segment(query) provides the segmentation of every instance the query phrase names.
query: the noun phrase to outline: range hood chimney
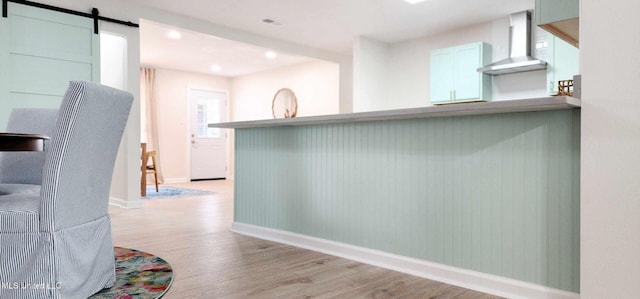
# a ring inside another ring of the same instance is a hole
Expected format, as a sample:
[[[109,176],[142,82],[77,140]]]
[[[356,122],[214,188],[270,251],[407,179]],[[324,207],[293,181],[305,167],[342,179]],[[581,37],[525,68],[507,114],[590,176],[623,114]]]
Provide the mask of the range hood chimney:
[[[546,69],[547,62],[531,57],[531,14],[528,10],[523,12],[515,13],[510,16],[509,58],[495,62],[477,69],[480,72],[492,75],[498,75]]]

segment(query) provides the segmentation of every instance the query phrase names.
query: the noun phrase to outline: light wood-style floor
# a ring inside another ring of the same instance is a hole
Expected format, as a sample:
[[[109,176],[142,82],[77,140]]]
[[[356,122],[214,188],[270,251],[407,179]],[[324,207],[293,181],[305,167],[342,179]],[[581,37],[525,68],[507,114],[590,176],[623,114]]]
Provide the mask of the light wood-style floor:
[[[182,184],[176,184],[171,186],[210,190],[216,192],[214,195],[168,199],[146,200],[142,209],[127,209],[111,206],[114,245],[142,250],[158,255],[166,260],[173,266],[175,277],[171,288],[164,298],[395,298],[499,298],[493,296],[353,261],[295,247],[249,237],[230,232],[233,209],[233,181],[202,181]]]

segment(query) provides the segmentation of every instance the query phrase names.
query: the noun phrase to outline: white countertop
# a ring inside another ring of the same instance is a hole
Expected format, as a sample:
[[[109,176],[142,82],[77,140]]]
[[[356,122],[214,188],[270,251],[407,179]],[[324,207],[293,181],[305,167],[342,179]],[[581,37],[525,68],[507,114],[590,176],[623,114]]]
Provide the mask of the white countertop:
[[[251,128],[258,127],[291,126],[372,121],[423,118],[453,116],[472,115],[538,111],[571,109],[580,108],[580,100],[572,97],[557,96],[555,97],[550,97],[515,100],[484,102],[478,102],[442,105],[427,107],[389,110],[316,116],[300,117],[285,119],[274,119],[247,121],[243,121],[220,123],[213,123],[208,125],[209,127],[222,128]]]

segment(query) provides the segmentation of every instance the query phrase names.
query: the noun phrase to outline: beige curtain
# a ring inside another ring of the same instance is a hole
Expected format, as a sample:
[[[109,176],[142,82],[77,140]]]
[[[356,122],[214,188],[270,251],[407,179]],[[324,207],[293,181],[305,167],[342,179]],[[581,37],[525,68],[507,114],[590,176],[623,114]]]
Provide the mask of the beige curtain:
[[[142,67],[140,79],[141,81],[141,107],[142,109],[141,122],[142,133],[141,131],[142,142],[147,142],[147,150],[155,150],[156,152],[157,161],[158,183],[162,183],[164,182],[161,169],[162,156],[158,140],[157,113],[156,80],[156,73],[154,68]]]

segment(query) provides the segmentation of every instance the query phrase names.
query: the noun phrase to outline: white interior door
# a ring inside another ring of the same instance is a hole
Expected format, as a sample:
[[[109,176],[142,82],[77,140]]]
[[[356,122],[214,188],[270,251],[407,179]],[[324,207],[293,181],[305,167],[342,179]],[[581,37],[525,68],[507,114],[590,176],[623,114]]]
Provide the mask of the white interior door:
[[[227,113],[227,94],[223,92],[210,91],[198,89],[190,89],[189,91],[191,130],[190,134],[191,142],[191,180],[214,179],[219,179],[226,178],[227,160],[227,133],[225,129],[215,128],[208,128],[209,123],[225,122]]]

